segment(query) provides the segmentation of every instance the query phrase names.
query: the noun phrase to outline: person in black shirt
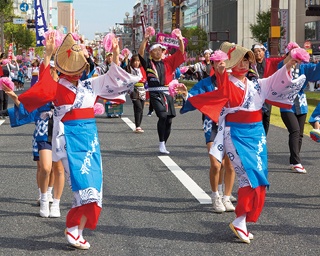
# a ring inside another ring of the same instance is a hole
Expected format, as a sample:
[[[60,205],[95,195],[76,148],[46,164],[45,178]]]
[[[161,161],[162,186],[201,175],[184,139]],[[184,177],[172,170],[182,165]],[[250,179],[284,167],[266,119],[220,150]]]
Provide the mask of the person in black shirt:
[[[171,130],[172,120],[176,115],[173,97],[169,94],[168,85],[173,79],[173,74],[176,68],[180,66],[185,61],[184,50],[184,44],[182,35],[178,36],[179,45],[179,49],[172,55],[162,59],[162,49],[161,44],[156,43],[151,46],[149,50],[150,58],[144,59],[145,49],[150,36],[146,34],[139,48],[139,58],[142,66],[146,72],[147,78],[150,101],[158,118],[157,128],[159,140],[159,151],[162,153],[167,154],[171,153],[166,148],[166,143],[170,135]]]

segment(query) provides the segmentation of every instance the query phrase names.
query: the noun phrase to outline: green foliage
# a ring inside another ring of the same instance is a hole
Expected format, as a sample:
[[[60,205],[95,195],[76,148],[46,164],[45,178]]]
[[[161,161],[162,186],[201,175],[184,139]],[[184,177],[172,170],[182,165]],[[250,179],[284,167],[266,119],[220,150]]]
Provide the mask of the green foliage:
[[[198,53],[203,52],[204,49],[207,49],[208,45],[208,36],[205,30],[200,27],[193,27],[191,28],[181,28],[182,35],[186,38],[188,39],[188,44],[186,50],[188,52],[194,52]],[[197,40],[193,40],[192,38],[197,36]]]
[[[259,42],[263,43],[268,41],[269,36],[269,32],[271,24],[271,10],[264,12],[259,12],[257,15],[256,20],[256,24],[250,24],[250,30],[253,37],[257,42]],[[285,32],[285,30],[282,26],[280,29],[281,30],[280,32],[281,36],[283,36]]]
[[[26,49],[30,47],[35,47],[36,43],[36,35],[34,31],[29,30],[23,25],[10,23],[6,23],[4,27],[4,34],[6,41],[6,49],[8,49],[8,47],[11,42],[15,43],[17,49],[21,48]]]
[[[4,21],[6,21],[10,19],[12,17],[13,13],[13,1],[11,0],[0,0],[0,17],[1,15],[4,19]]]
[[[250,24],[250,30],[253,37],[257,42],[267,42],[267,41],[269,37],[269,30],[271,22],[271,10],[264,12],[259,12],[257,15],[256,20],[256,24]]]

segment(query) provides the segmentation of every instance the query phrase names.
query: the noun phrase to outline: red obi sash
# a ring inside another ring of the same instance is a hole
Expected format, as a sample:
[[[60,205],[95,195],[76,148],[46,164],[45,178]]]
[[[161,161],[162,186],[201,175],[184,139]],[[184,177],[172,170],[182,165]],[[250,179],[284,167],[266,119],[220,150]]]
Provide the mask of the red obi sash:
[[[239,111],[235,113],[228,114],[226,117],[226,122],[245,123],[251,123],[258,122],[262,121],[262,111],[260,110],[251,112],[247,111]]]
[[[72,120],[83,119],[87,119],[94,118],[94,109],[92,108],[84,108],[82,109],[73,109],[65,114],[61,121],[63,122]]]

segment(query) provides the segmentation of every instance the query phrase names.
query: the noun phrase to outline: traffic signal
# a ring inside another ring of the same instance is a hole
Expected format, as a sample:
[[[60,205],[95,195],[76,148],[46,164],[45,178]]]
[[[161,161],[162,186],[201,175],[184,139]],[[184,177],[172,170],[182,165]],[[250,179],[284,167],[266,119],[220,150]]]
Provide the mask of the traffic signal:
[[[28,19],[27,22],[27,27],[28,29],[33,28],[35,28],[35,20],[33,19]]]

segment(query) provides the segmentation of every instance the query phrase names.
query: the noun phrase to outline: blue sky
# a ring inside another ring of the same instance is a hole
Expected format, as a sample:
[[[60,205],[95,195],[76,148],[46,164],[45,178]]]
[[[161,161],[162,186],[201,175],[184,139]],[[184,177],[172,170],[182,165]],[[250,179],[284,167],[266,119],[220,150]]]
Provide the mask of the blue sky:
[[[117,23],[121,23],[125,17],[125,13],[129,12],[131,17],[133,7],[138,0],[73,0],[73,6],[75,10],[76,19],[80,21],[80,33],[90,40],[94,39],[94,32],[109,32],[109,28],[114,26],[116,22]]]

